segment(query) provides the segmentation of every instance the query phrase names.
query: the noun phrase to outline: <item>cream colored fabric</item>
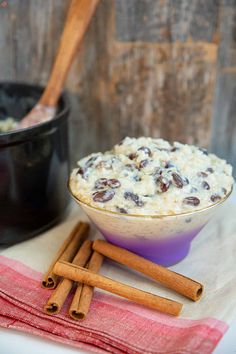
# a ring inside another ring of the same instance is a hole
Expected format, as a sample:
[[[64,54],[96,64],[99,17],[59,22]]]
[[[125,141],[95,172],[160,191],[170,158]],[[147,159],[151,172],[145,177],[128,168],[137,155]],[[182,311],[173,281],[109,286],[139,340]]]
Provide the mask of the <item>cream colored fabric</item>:
[[[186,259],[171,268],[175,271],[195,279],[199,281],[205,285],[205,291],[201,300],[195,303],[169,290],[141,275],[115,263],[107,260],[102,267],[101,273],[107,276],[145,290],[167,297],[177,300],[184,303],[184,308],[181,317],[185,318],[196,319],[210,316],[223,320],[229,323],[236,315],[236,209],[236,205],[232,203],[232,197],[222,209],[208,224],[200,233],[192,243],[192,247],[190,252]],[[45,272],[57,250],[68,235],[70,231],[78,220],[88,220],[78,205],[72,204],[71,209],[65,220],[55,227],[37,237],[6,249],[0,249],[0,254],[13,259],[17,260],[34,269],[41,272]],[[93,226],[91,234],[91,238],[100,238],[102,237]]]

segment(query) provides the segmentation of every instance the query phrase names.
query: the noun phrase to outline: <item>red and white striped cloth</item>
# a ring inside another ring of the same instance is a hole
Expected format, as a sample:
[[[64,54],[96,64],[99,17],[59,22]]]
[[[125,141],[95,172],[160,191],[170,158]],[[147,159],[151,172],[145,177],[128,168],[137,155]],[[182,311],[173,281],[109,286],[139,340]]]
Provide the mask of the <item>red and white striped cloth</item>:
[[[178,319],[146,308],[115,296],[96,290],[89,314],[85,321],[77,322],[71,319],[67,313],[72,295],[68,298],[60,314],[55,316],[46,315],[42,310],[43,306],[51,294],[51,290],[42,289],[40,283],[42,274],[46,269],[55,251],[78,219],[78,208],[74,209],[68,219],[60,225],[36,238],[12,247],[0,252],[0,326],[14,329],[33,334],[66,344],[100,353],[181,353],[212,353],[217,344],[227,330],[230,322],[236,314],[236,274],[235,270],[236,234],[235,208],[228,206],[224,212],[216,217],[201,233],[193,243],[190,255],[183,261],[172,268],[177,271],[197,279],[205,284],[205,294],[199,302],[195,303],[176,294],[164,288],[148,279],[111,262],[106,261],[101,272],[106,275],[140,288],[184,302],[184,312]]]

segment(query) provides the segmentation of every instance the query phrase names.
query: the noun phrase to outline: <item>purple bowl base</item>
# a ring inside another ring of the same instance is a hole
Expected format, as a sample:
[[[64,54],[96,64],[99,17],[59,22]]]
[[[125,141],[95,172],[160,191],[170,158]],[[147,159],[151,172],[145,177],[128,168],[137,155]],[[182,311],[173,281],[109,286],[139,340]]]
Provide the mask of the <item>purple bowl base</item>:
[[[175,264],[179,262],[187,256],[189,252],[192,239],[197,235],[202,228],[187,233],[183,233],[173,238],[167,237],[163,240],[158,239],[152,240],[138,237],[135,239],[127,239],[119,235],[113,235],[106,232],[107,231],[100,230],[103,235],[107,241],[113,244],[126,249],[139,255],[155,263],[165,266],[170,266]]]

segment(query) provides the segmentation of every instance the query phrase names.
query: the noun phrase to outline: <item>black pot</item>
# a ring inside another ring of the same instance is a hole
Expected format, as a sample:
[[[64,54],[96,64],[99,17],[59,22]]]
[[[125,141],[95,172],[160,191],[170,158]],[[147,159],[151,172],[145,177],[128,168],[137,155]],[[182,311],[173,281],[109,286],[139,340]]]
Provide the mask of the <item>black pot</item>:
[[[69,196],[66,183],[68,178],[69,170],[68,147],[68,119],[69,109],[67,100],[64,94],[60,98],[56,115],[53,120],[26,129],[4,133],[0,133],[0,245],[13,244],[34,236],[54,225],[62,216],[69,202]],[[0,119],[4,116],[9,116],[19,120],[26,115],[38,100],[44,88],[32,85],[11,83],[0,83]]]

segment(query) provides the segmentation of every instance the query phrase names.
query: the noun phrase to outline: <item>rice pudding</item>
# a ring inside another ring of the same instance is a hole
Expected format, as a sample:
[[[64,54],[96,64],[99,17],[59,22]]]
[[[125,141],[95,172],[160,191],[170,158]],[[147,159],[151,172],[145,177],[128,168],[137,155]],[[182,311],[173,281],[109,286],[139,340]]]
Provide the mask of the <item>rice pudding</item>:
[[[234,181],[232,175],[232,166],[225,161],[199,147],[176,142],[172,144],[162,139],[155,139],[147,137],[133,138],[126,137],[121,143],[114,146],[110,151],[94,153],[78,161],[78,167],[73,170],[70,177],[70,187],[73,195],[83,202],[92,206],[124,214],[153,215],[173,215],[202,209],[220,201],[230,192]]]

